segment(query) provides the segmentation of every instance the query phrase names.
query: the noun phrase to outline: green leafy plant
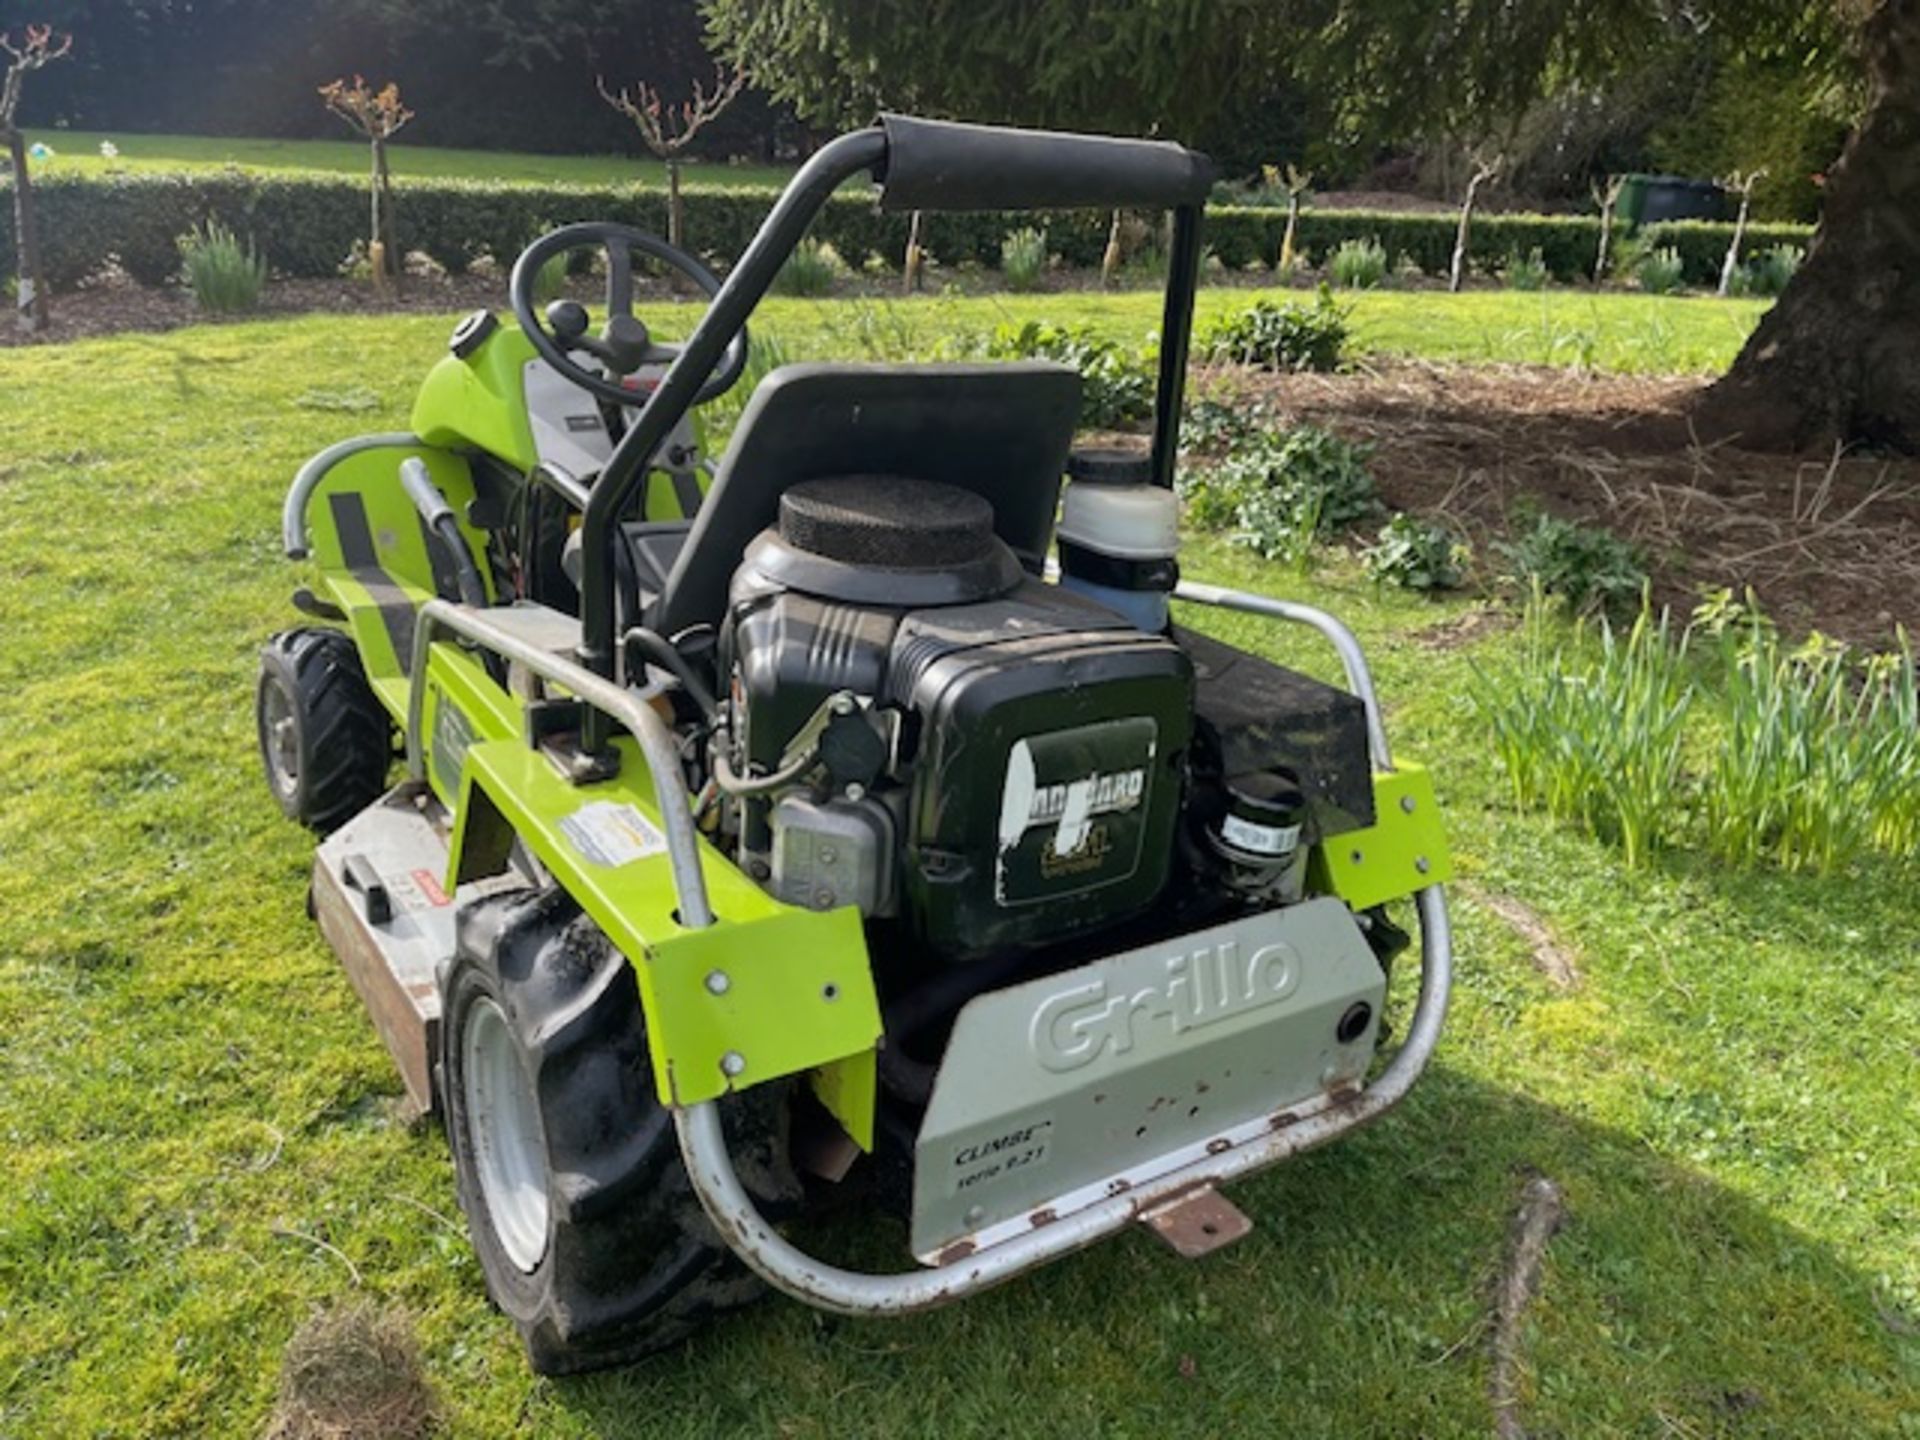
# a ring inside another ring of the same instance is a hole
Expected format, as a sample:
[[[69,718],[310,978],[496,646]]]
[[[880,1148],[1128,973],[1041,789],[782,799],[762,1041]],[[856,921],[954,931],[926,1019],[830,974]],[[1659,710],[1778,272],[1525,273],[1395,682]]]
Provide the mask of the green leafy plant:
[[[1003,281],[1007,289],[1017,292],[1029,292],[1038,288],[1048,265],[1048,247],[1046,233],[1031,226],[1010,232],[1002,242],[1000,259]]]
[[[1509,541],[1496,544],[1495,550],[1507,564],[1508,579],[1558,598],[1577,614],[1625,608],[1641,596],[1649,580],[1644,558],[1638,547],[1607,531],[1540,512]]]
[[[1350,239],[1342,242],[1334,252],[1328,267],[1334,283],[1341,288],[1369,289],[1378,286],[1388,272],[1387,252],[1379,240],[1370,237],[1365,239]]]
[[[1717,634],[1716,671],[1719,722],[1703,787],[1706,847],[1717,856],[1735,864],[1770,859],[1785,867],[1831,873],[1878,845],[1898,854],[1914,854],[1920,835],[1915,793],[1920,784],[1920,731],[1916,731],[1915,657],[1903,634],[1898,652],[1864,665],[1851,651],[1816,634],[1791,649],[1754,608]]]
[[[783,264],[775,279],[773,287],[776,292],[790,296],[816,297],[830,294],[836,281],[847,273],[847,267],[836,249],[828,242],[806,239],[801,241]]]
[[[1049,359],[1077,368],[1083,379],[1081,425],[1086,428],[1103,429],[1119,428],[1151,416],[1155,395],[1157,347],[1151,343],[1140,351],[1131,351],[1083,326],[1068,327],[1030,320],[1018,326],[1007,324],[997,327],[986,348],[989,357],[1004,359]]]
[[[1189,473],[1181,482],[1189,522],[1201,529],[1232,530],[1234,540],[1266,558],[1305,564],[1315,540],[1379,514],[1382,508],[1368,465],[1370,450],[1313,425],[1261,433],[1231,450],[1225,459],[1210,469]]]
[[[1501,271],[1501,275],[1508,289],[1518,291],[1537,291],[1545,288],[1549,278],[1549,272],[1540,247],[1535,247],[1523,257],[1518,251],[1510,253]]]
[[[1743,272],[1748,293],[1774,298],[1783,292],[1805,258],[1805,251],[1800,245],[1778,244],[1763,251],[1750,262]]]
[[[1683,819],[1685,720],[1694,697],[1685,634],[1675,637],[1666,612],[1656,618],[1646,606],[1623,634],[1601,619],[1596,635],[1583,620],[1569,636],[1558,628],[1537,587],[1529,604],[1520,657],[1511,664],[1477,672],[1471,702],[1488,725],[1520,809],[1541,809],[1622,847],[1628,866],[1638,866],[1679,833]]]
[[[1361,560],[1366,573],[1377,583],[1388,583],[1423,593],[1458,588],[1463,580],[1468,551],[1464,542],[1445,524],[1403,513],[1395,515],[1381,528],[1375,541],[1362,551]]]
[[[1743,867],[1768,863],[1830,875],[1875,850],[1903,859],[1920,858],[1920,687],[1913,648],[1903,632],[1894,651],[1866,658],[1816,633],[1791,646],[1752,601],[1723,590],[1706,597],[1683,634],[1645,607],[1624,635],[1605,624],[1559,627],[1536,586],[1515,660],[1476,673],[1472,702],[1489,724],[1517,804],[1581,824],[1596,836],[1621,843],[1635,865],[1659,845],[1694,836],[1718,860]]]
[[[187,281],[199,308],[210,313],[226,314],[247,312],[256,308],[267,277],[267,264],[251,240],[242,242],[233,232],[217,222],[210,222],[180,238],[179,249]]]
[[[1245,402],[1237,399],[1200,396],[1189,399],[1183,414],[1181,434],[1184,447],[1200,454],[1217,456],[1250,442],[1269,422],[1269,414],[1265,406],[1257,402]]]
[[[1237,314],[1217,319],[1202,341],[1201,348],[1210,358],[1275,370],[1330,371],[1338,367],[1348,335],[1348,310],[1336,302],[1327,286],[1322,285],[1312,306],[1292,302],[1280,303],[1263,299]]]
[[[1671,293],[1682,286],[1685,273],[1684,260],[1676,247],[1666,246],[1652,250],[1639,261],[1633,272],[1636,282],[1643,291],[1658,295]]]

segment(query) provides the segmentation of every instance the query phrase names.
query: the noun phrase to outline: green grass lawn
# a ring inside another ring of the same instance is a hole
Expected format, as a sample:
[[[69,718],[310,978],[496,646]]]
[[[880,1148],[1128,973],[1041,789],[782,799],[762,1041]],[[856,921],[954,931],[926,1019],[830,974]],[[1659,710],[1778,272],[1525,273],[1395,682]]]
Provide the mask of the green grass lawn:
[[[255,657],[304,573],[278,555],[279,501],[296,465],[342,435],[397,427],[446,326],[428,317],[273,321],[0,353],[0,898],[0,1436],[254,1436],[271,1406],[281,1347],[313,1311],[364,1296],[410,1313],[455,1436],[1483,1436],[1490,1428],[1486,1310],[1521,1184],[1535,1171],[1561,1182],[1570,1206],[1523,1333],[1530,1433],[1566,1436],[1903,1436],[1920,1434],[1920,1135],[1912,1100],[1920,1006],[1912,874],[1881,864],[1834,879],[1730,872],[1683,852],[1629,874],[1610,851],[1510,809],[1466,697],[1478,649],[1436,649],[1425,637],[1470,607],[1379,593],[1331,560],[1309,579],[1206,544],[1189,548],[1190,574],[1312,600],[1345,615],[1369,646],[1400,750],[1432,761],[1465,881],[1455,898],[1460,976],[1449,1031],[1425,1083],[1378,1127],[1233,1188],[1258,1227],[1243,1243],[1191,1266],[1135,1234],[958,1308],[909,1321],[851,1323],[776,1300],[649,1364],[558,1384],[531,1378],[461,1236],[443,1139],[394,1120],[398,1082],[345,980],[302,911],[311,840],[279,817],[258,775],[250,711]],[[1699,302],[1546,305],[1538,296],[1363,298],[1361,333],[1457,355],[1527,359],[1535,317],[1593,325],[1610,357],[1642,323],[1673,327],[1673,363],[1723,363],[1742,309]],[[782,301],[769,324],[809,348],[915,324],[978,319],[1004,302],[816,307]],[[1474,889],[1531,905],[1578,958],[1580,987],[1556,991]],[[813,1238],[833,1255],[884,1262],[901,1252],[893,1227],[822,1223]],[[1236,620],[1216,627],[1238,641],[1330,669],[1296,638]],[[1151,311],[1133,296],[1078,302],[1101,323],[1137,335]]]
[[[1724,370],[1767,307],[1766,302],[1554,290],[1541,292],[1474,291],[1458,295],[1403,291],[1354,292],[1339,297],[1351,309],[1352,351],[1358,355],[1404,355],[1439,361],[1570,366],[1623,373],[1702,374]],[[1107,338],[1138,346],[1160,325],[1159,292],[1071,292],[1044,295],[946,295],[825,302],[775,297],[763,309],[758,333],[777,337],[792,359],[852,355],[885,360],[930,353],[952,340],[1032,318],[1084,326]],[[1311,304],[1309,292],[1210,287],[1198,295],[1196,324],[1201,335],[1210,321],[1264,299]],[[655,307],[664,331],[682,334],[698,315],[695,305]]]
[[[264,170],[364,174],[369,166],[368,146],[353,140],[283,140],[236,137],[125,134],[70,130],[35,130],[27,138],[53,148],[56,158],[44,163],[47,172],[101,174],[113,169],[143,171],[208,169],[234,165]],[[659,162],[632,156],[560,156],[419,146],[397,141],[389,149],[391,171],[398,177],[604,184],[640,181],[665,185],[665,170]],[[689,160],[683,172],[688,182],[777,189],[791,175],[791,167],[703,163]],[[110,161],[98,153],[102,141],[111,142],[121,153]]]

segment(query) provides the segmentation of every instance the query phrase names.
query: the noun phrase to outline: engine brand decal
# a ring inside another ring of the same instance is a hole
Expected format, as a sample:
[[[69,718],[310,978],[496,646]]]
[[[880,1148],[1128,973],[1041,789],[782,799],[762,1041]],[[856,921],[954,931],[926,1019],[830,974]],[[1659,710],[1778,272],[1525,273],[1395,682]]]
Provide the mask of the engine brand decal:
[[[476,737],[472,724],[462,710],[448,700],[444,692],[436,690],[436,700],[431,759],[433,774],[446,798],[451,802],[459,793],[464,761],[469,748]]]
[[[1044,1163],[1048,1154],[1053,1118],[1046,1117],[1027,1121],[1000,1133],[964,1143],[956,1148],[949,1176],[949,1194],[957,1194],[989,1185],[1018,1171]]]
[[[1139,865],[1151,768],[1156,749],[1157,725],[1150,717],[1134,717],[1021,738],[1009,749],[999,820],[995,894],[1002,906],[1044,900],[1128,878]]]
[[[1178,1036],[1286,1000],[1300,984],[1301,960],[1294,947],[1280,940],[1243,952],[1239,939],[1230,939],[1170,956],[1164,962],[1164,982],[1115,992],[1103,977],[1055,991],[1035,1009],[1029,1028],[1029,1047],[1041,1066],[1058,1074],[1077,1069],[1108,1053],[1126,1055],[1157,1027],[1161,1036]]]
[[[560,821],[560,829],[583,857],[596,864],[614,868],[667,850],[664,834],[631,804],[602,801],[585,805]]]

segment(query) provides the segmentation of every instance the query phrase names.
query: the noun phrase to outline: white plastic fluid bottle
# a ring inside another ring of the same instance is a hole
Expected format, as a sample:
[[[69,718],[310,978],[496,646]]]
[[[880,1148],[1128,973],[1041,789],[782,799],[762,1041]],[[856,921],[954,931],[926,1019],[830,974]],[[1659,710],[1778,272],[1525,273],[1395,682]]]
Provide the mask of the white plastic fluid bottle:
[[[1150,462],[1146,454],[1129,450],[1088,448],[1074,451],[1067,464],[1068,483],[1057,536],[1062,585],[1083,594],[1123,616],[1141,630],[1162,633],[1169,625],[1169,597],[1178,580],[1178,501],[1171,490],[1152,484]]]

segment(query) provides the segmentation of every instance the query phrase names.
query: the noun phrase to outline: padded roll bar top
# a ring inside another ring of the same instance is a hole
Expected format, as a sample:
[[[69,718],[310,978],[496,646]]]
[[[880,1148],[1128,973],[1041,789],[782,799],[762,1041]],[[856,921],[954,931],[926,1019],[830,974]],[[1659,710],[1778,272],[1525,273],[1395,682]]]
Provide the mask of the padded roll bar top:
[[[1139,207],[1172,209],[1203,204],[1216,176],[1209,158],[1171,142],[1016,129],[884,114],[878,121],[886,139],[886,158],[875,176],[883,186],[879,204],[886,210],[955,211]]]

